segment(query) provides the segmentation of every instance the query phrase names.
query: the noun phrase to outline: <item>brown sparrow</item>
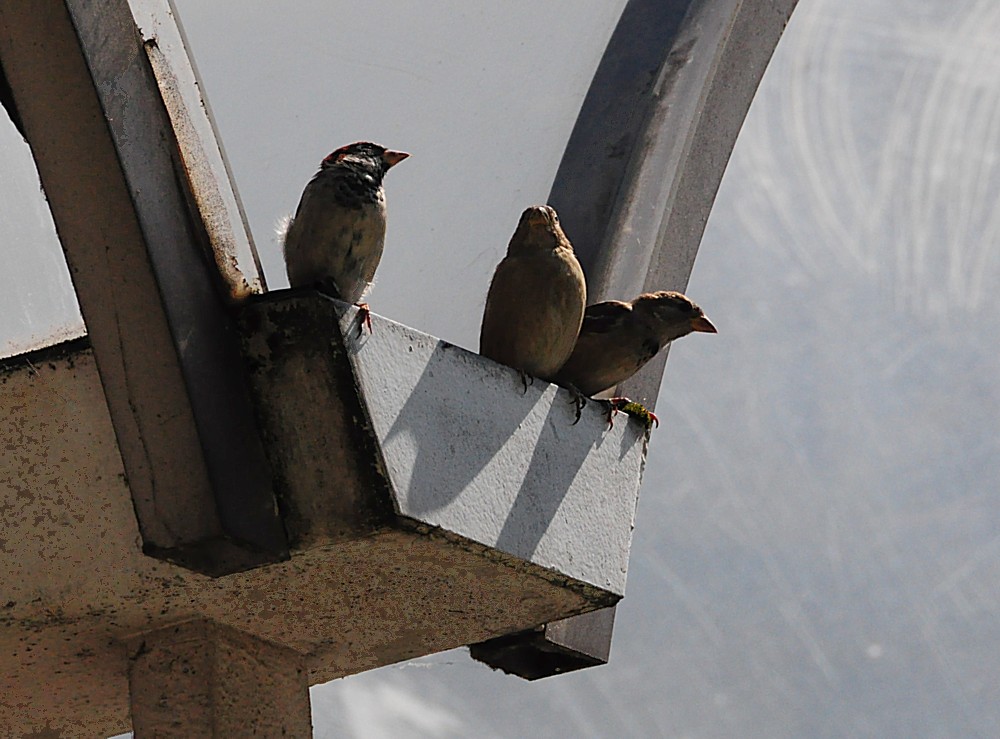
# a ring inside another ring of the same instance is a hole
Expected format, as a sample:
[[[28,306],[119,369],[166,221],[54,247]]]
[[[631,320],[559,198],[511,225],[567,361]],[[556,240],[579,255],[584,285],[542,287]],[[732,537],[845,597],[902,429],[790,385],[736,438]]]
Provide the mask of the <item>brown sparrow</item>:
[[[480,335],[480,354],[536,377],[551,381],[572,352],[582,321],[586,298],[585,277],[570,242],[562,230],[555,210],[548,206],[532,206],[525,210],[511,239],[506,256],[495,269],[487,298]]]
[[[587,307],[581,329],[571,356],[557,374],[555,382],[575,388],[585,395],[590,396],[615,386],[635,374],[667,344],[692,332],[718,332],[699,306],[681,293],[668,291],[641,294],[631,302],[607,301]]]
[[[284,253],[289,281],[292,287],[315,286],[342,300],[359,305],[367,317],[367,306],[359,302],[369,288],[382,255],[386,229],[386,201],[382,183],[384,175],[393,166],[409,156],[406,152],[388,150],[374,143],[358,142],[337,149],[323,160],[317,173],[305,188],[294,216],[288,226],[284,240]]]

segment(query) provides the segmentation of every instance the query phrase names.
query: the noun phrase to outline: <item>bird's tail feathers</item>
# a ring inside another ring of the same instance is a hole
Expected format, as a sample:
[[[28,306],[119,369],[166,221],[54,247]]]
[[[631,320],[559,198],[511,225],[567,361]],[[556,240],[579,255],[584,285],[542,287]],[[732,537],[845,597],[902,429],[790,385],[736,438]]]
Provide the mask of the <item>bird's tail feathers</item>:
[[[285,252],[285,242],[288,231],[293,221],[293,217],[290,213],[280,217],[275,222],[274,227],[274,231],[283,255]]]

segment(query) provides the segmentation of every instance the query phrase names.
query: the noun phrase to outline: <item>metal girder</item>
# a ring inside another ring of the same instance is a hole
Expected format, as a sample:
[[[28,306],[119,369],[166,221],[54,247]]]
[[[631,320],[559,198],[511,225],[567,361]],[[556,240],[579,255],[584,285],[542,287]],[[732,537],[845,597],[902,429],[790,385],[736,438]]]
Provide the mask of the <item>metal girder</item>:
[[[206,201],[196,193],[197,158],[190,157],[190,140],[180,142],[127,1],[8,0],[0,5],[0,61],[44,186],[94,350],[139,521],[144,552],[211,574],[227,573],[288,557],[285,535],[276,510],[270,473],[256,429],[236,330],[226,304],[232,296],[232,274],[222,277],[214,265],[211,229],[197,207]],[[253,259],[238,264],[250,292],[261,284]],[[243,229],[242,222],[228,223],[229,229]]]
[[[645,290],[685,289],[721,178],[756,89],[797,0],[629,0],[597,70],[567,146],[548,200],[558,211],[586,273],[590,300],[631,299]],[[474,658],[531,679],[607,662],[613,626],[613,606],[602,616],[591,614],[548,624],[534,631],[473,647]],[[616,391],[654,408],[666,360],[666,350]]]

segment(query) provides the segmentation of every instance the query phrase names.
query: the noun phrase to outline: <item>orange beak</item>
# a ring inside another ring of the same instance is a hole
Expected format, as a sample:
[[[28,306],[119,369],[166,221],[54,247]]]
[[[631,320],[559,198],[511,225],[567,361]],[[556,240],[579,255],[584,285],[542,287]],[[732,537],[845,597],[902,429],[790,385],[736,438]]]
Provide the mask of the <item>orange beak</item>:
[[[387,164],[390,168],[411,155],[406,152],[390,150],[386,150],[383,155],[383,159]]]
[[[691,324],[692,330],[698,332],[717,333],[716,327],[711,323],[707,317],[703,316],[699,316],[691,320]]]

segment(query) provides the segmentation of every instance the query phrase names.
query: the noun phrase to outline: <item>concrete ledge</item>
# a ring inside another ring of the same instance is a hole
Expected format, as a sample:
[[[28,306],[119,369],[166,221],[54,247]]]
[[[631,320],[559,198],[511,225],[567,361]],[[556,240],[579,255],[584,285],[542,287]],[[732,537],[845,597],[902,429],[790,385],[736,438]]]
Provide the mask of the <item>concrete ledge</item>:
[[[310,292],[274,292],[244,310],[248,352],[264,432],[279,476],[278,491],[294,529],[289,531],[294,547],[360,533],[385,522],[391,510],[418,525],[436,527],[619,596],[623,595],[632,527],[645,451],[645,430],[624,416],[609,430],[601,405],[590,402],[575,425],[572,397],[566,390],[537,380],[525,390],[517,372],[478,355],[373,314],[371,332],[358,330],[357,309]],[[325,515],[301,516],[304,510]]]
[[[538,382],[524,394],[517,373],[376,316],[373,333],[356,340],[355,309],[315,295],[284,293],[250,304],[243,311],[251,385],[291,547],[289,560],[215,578],[143,555],[135,514],[91,349],[78,345],[7,362],[0,369],[0,505],[6,526],[0,540],[0,723],[16,736],[49,728],[71,735],[110,735],[129,728],[128,645],[179,623],[198,620],[298,654],[309,684],[496,637],[611,605],[620,598],[645,439],[644,430],[622,418],[609,433],[600,410],[592,404],[574,427],[567,394]],[[604,484],[620,486],[603,491],[612,502],[597,500]],[[365,400],[352,380],[357,371]]]
[[[623,595],[639,482],[645,456],[645,430],[623,418],[609,431],[601,407],[590,403],[575,426],[573,399],[567,391],[539,381],[523,392],[519,374],[482,357],[393,324],[379,322],[376,332],[351,355],[387,465],[397,511],[403,516],[442,528],[613,593]],[[409,353],[393,357],[393,349],[405,344]]]
[[[353,306],[341,320],[351,362],[387,467],[396,512],[415,521],[436,526],[620,596],[624,594],[629,549],[640,479],[645,457],[646,430],[624,416],[609,430],[601,405],[591,402],[574,425],[574,402],[568,391],[538,380],[524,390],[518,372],[482,357],[385,319],[373,317],[373,333],[357,336]]]

